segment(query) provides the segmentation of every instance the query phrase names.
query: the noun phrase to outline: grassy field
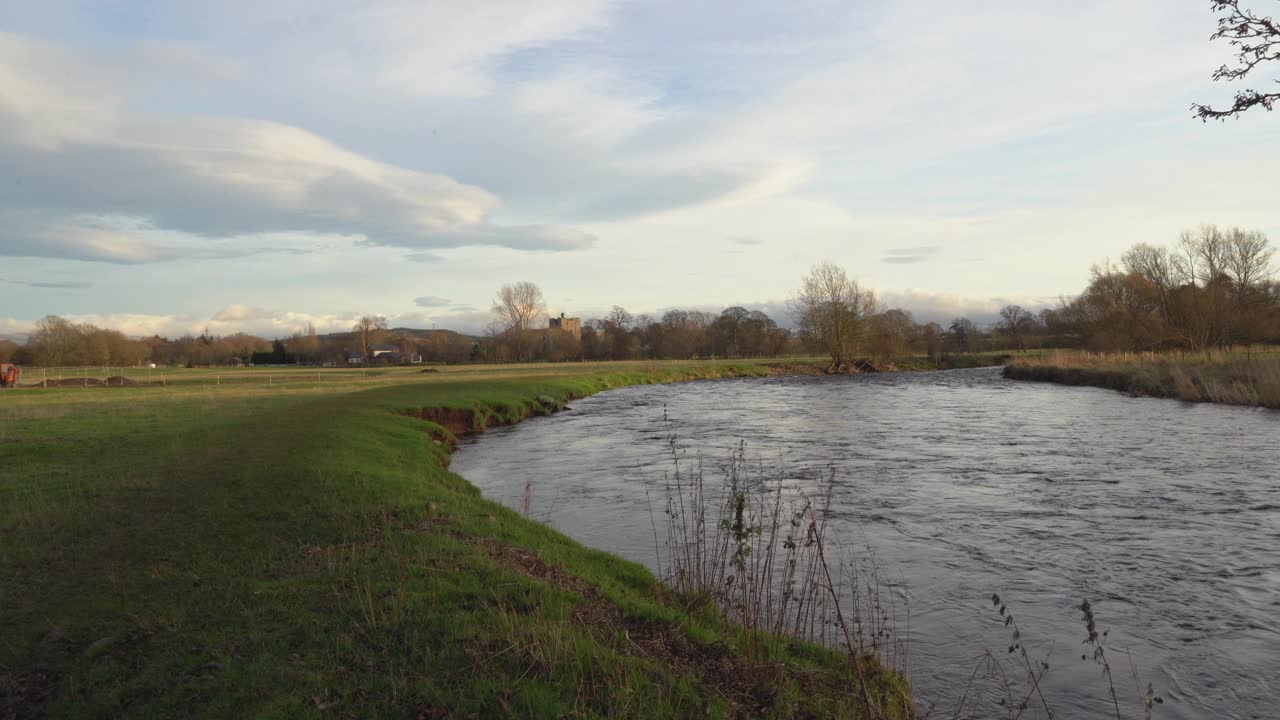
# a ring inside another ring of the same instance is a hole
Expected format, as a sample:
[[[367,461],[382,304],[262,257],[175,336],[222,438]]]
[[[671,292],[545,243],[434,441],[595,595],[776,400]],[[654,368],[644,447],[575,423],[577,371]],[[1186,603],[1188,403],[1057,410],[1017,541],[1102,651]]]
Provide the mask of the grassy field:
[[[1105,354],[1061,351],[1013,359],[1005,367],[1005,376],[1013,379],[1047,381],[1066,384],[1099,386],[1139,395],[1174,398],[1190,401],[1259,406],[1280,409],[1280,349],[1265,348],[1195,353],[1117,353]]]
[[[655,372],[713,361],[651,360],[653,361],[451,365],[314,367],[289,365],[263,366],[177,368],[117,367],[23,367],[19,387],[52,386],[61,389],[127,385],[132,386],[231,386],[260,385],[331,390],[333,385],[366,385],[402,382],[420,375],[447,373],[452,377],[466,376],[475,379],[510,377],[585,375],[613,371],[622,365],[633,371]],[[923,355],[909,355],[871,364],[887,370],[918,371],[1000,365],[1011,356],[1002,350],[949,356],[939,361]],[[739,365],[806,367],[815,372],[826,365],[821,357],[787,357],[734,360]]]
[[[867,700],[853,701],[854,670],[866,676],[871,700],[892,718],[908,714],[905,681],[868,661],[854,665],[837,653],[776,637],[762,643],[723,621],[707,604],[687,605],[640,566],[590,549],[490,501],[447,467],[453,432],[549,412],[567,399],[629,384],[770,373],[763,364],[718,362],[448,368],[435,374],[395,368],[355,375],[273,370],[270,382],[209,382],[210,371],[178,371],[163,387],[11,389],[0,393],[0,711],[0,718],[51,717],[861,717]]]

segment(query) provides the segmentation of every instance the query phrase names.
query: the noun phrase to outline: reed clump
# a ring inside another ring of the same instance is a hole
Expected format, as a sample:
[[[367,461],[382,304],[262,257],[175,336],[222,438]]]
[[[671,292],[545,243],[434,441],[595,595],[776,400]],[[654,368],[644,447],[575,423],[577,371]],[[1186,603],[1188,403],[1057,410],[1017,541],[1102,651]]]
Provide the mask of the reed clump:
[[[860,707],[863,717],[1006,717],[1010,720],[1060,717],[1043,682],[1052,669],[1052,643],[1042,656],[1031,650],[1010,605],[996,593],[989,597],[997,617],[1007,634],[1007,649],[984,649],[959,697],[939,698],[922,716],[915,711],[904,674],[908,659],[907,644],[898,634],[898,616],[910,609],[905,603],[900,607],[867,540],[855,549],[842,544],[829,521],[836,476],[831,471],[804,487],[792,485],[747,460],[746,445],[740,441],[724,462],[711,462],[680,447],[668,421],[667,449],[672,469],[668,472],[664,543],[656,522],[653,529],[660,575],[691,615],[706,609],[743,629],[745,653],[753,670],[767,675],[778,650],[793,638],[839,651],[848,666],[847,701]],[[1118,692],[1111,662],[1117,653],[1127,656],[1142,718],[1150,720],[1155,706],[1164,703],[1150,683],[1144,683],[1132,654],[1108,646],[1109,631],[1099,629],[1092,605],[1086,600],[1079,607],[1086,632],[1082,642],[1091,649],[1080,657],[1101,666],[1100,685],[1117,720],[1136,717],[1129,700]]]
[[[1200,352],[1096,353],[1077,351],[1057,351],[1041,355],[1016,358],[1005,365],[1004,376],[1012,379],[1044,381],[1073,385],[1087,385],[1109,388],[1137,395],[1173,398],[1194,402],[1208,402],[1280,409],[1280,350],[1273,348],[1233,348]]]
[[[701,455],[690,460],[671,433],[667,440],[672,466],[667,485],[666,540],[658,555],[659,573],[691,612],[707,607],[741,627],[746,635],[746,655],[765,668],[779,648],[795,639],[836,650],[847,660],[849,702],[858,705],[866,718],[914,717],[915,713],[902,672],[906,660],[905,645],[898,639],[896,600],[887,592],[873,552],[856,553],[837,544],[827,533],[834,473],[829,473],[812,489],[792,488],[747,462],[745,444],[741,442],[711,478]]]

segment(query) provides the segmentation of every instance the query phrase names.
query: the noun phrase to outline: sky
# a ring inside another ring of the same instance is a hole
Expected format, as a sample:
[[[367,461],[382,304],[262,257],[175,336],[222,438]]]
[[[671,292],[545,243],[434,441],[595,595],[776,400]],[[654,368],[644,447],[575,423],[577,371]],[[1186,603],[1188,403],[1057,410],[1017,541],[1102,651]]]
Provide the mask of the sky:
[[[0,334],[20,334],[47,313],[121,329],[133,335],[248,331],[274,338],[313,322],[320,331],[345,330],[360,314],[385,314],[393,325],[480,331],[500,285],[526,279],[542,287],[551,312],[592,318],[619,304],[634,313],[744,305],[784,318],[787,299],[813,264],[827,259],[921,319],[990,318],[1002,304],[1047,305],[1084,287],[1091,264],[1118,256],[1134,242],[1169,243],[1201,222],[1243,226],[1280,236],[1280,114],[1257,112],[1240,120],[1206,124],[1192,118],[1191,103],[1228,100],[1237,88],[1209,80],[1231,49],[1208,41],[1215,22],[1207,0],[992,0],[988,2],[805,0],[772,3],[656,0],[404,0],[0,1]]]

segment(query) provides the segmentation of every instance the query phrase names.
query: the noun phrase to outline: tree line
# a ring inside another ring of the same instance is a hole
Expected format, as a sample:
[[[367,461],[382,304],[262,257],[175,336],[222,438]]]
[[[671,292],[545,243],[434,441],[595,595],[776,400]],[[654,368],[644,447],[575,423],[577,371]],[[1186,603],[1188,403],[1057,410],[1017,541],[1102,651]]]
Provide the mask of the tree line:
[[[546,303],[539,287],[527,280],[501,287],[493,307],[494,320],[477,346],[476,359],[487,362],[557,361],[583,360],[688,359],[704,357],[774,357],[795,349],[793,334],[764,313],[731,306],[718,314],[697,310],[672,309],[658,316],[647,314],[634,315],[621,306],[614,306],[604,317],[584,320],[576,333],[567,329],[546,327]]]
[[[787,309],[794,328],[784,327],[764,312],[733,306],[716,313],[693,309],[634,315],[617,305],[601,318],[587,319],[575,330],[547,326],[547,304],[538,285],[525,281],[502,286],[495,297],[489,330],[479,339],[447,331],[388,329],[385,316],[365,315],[346,333],[318,334],[311,324],[287,337],[270,340],[245,333],[132,339],[120,332],[49,315],[38,322],[26,345],[0,340],[0,361],[43,366],[131,366],[151,362],[161,365],[198,366],[240,364],[345,364],[354,361],[449,363],[773,357],[816,353],[828,359],[828,370],[840,371],[862,362],[922,353],[941,361],[951,354],[1056,347],[1112,351],[1198,350],[1256,343],[1280,344],[1280,284],[1275,280],[1274,249],[1262,231],[1206,225],[1184,233],[1171,247],[1138,243],[1123,254],[1119,263],[1095,264],[1084,292],[1035,313],[1018,305],[1003,306],[996,321],[983,327],[963,316],[946,323],[918,322],[908,310],[884,307],[875,294],[833,263],[819,263],[801,282]]]
[[[1045,314],[1045,326],[1085,348],[1102,351],[1201,350],[1259,343],[1280,343],[1280,283],[1275,282],[1274,249],[1263,232],[1209,225],[1183,233],[1172,247],[1138,243],[1123,254],[1118,264],[1107,262],[1092,267],[1090,283],[1082,293]]]
[[[863,288],[841,268],[826,262],[814,267],[792,300],[792,310],[803,345],[830,358],[829,370],[836,371],[865,356],[890,357],[915,350],[937,357],[949,351],[1009,350],[1022,351],[1037,347],[1083,348],[1098,351],[1194,351],[1257,344],[1280,344],[1280,282],[1275,281],[1274,248],[1262,231],[1206,225],[1183,233],[1172,247],[1138,243],[1123,254],[1119,264],[1106,262],[1092,267],[1089,285],[1077,296],[1062,299],[1058,306],[1033,312],[1014,304],[1001,308],[998,319],[983,331],[967,318],[957,317],[945,329],[936,323],[915,324],[908,313],[898,309],[881,310],[873,291]]]
[[[49,367],[85,366],[116,367],[152,364],[185,367],[258,364],[344,365],[356,354],[360,363],[374,362],[371,346],[394,346],[395,352],[375,362],[405,362],[416,359],[426,363],[541,362],[667,359],[774,357],[822,352],[822,345],[812,334],[782,327],[766,313],[735,306],[716,313],[693,309],[673,309],[659,315],[635,314],[616,306],[605,317],[583,321],[579,336],[545,327],[545,315],[537,316],[518,329],[495,327],[479,338],[446,331],[389,329],[382,316],[365,316],[347,333],[318,334],[311,325],[283,338],[269,339],[241,332],[222,336],[205,332],[170,338],[158,336],[131,338],[120,332],[51,316],[40,319],[25,345],[0,339],[0,362]],[[899,308],[873,312],[849,352],[883,359],[914,352],[941,356],[1011,347],[1008,335],[995,326],[982,328],[967,318],[958,318],[947,327],[934,323],[917,323],[910,312]],[[1030,344],[1043,338],[1026,338]]]
[[[370,345],[385,344],[395,347],[392,357],[395,361],[416,357],[425,362],[456,363],[472,361],[475,343],[471,338],[447,331],[418,331],[387,329],[384,317],[365,316],[347,333],[318,334],[311,323],[285,338],[269,339],[245,333],[218,336],[205,331],[198,335],[187,334],[174,338],[160,337],[130,338],[120,331],[72,322],[59,316],[46,316],[37,322],[25,345],[0,339],[0,362],[13,362],[23,365],[50,367],[90,366],[99,367],[139,366],[149,363],[165,366],[197,367],[248,364],[288,364],[333,365],[348,364],[351,353],[359,353],[361,363],[372,359]]]
[[[846,370],[853,364],[866,361],[881,361],[912,353],[925,354],[940,360],[951,354],[1010,348],[1009,336],[998,325],[983,329],[966,317],[955,318],[947,327],[935,322],[917,322],[910,310],[883,307],[872,290],[863,288],[843,269],[829,262],[815,266],[787,308],[796,328],[783,327],[765,312],[733,306],[716,313],[693,309],[671,309],[659,315],[634,314],[616,305],[603,317],[583,320],[578,334],[564,328],[546,327],[547,308],[542,291],[535,283],[523,281],[501,287],[492,308],[493,321],[476,348],[476,359],[487,362],[643,360],[648,359],[741,358],[820,354],[830,358],[830,370]],[[1018,320],[1020,332],[1031,328],[1026,322]]]

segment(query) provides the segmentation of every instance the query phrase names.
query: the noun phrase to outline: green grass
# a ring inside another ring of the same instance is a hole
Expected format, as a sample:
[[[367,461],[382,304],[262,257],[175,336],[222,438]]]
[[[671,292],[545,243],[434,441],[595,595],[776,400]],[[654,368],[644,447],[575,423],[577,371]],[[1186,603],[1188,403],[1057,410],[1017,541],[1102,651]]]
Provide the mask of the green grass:
[[[622,366],[633,372],[658,372],[717,361],[643,360],[644,361],[501,364],[340,367],[327,368],[293,365],[179,368],[111,367],[68,367],[54,368],[24,367],[18,384],[23,387],[37,386],[47,381],[61,389],[90,389],[123,377],[131,387],[174,387],[239,388],[253,385],[332,391],[334,385],[365,386],[393,384],[421,378],[425,374],[446,374],[454,378],[464,376],[474,379],[493,379],[505,377],[576,376],[615,372]],[[1003,364],[1012,355],[1007,351],[985,351],[974,353],[954,353],[937,360],[921,354],[901,356],[885,361],[866,361],[876,366],[892,370],[919,371],[981,367]],[[818,371],[828,364],[822,357],[788,357],[727,360],[738,366],[804,366]]]
[[[1088,385],[1114,389],[1136,395],[1182,399],[1187,401],[1259,406],[1280,409],[1280,351],[1273,347],[1190,353],[1119,353],[1055,352],[1033,357],[1017,358],[1006,365],[1005,376],[1013,379],[1046,381],[1074,385]]]
[[[221,384],[196,381],[206,370],[164,387],[12,390],[0,392],[0,708],[0,717],[608,717],[773,716],[858,717],[848,661],[833,652],[778,638],[764,644],[767,656],[747,655],[748,639],[705,607],[686,608],[641,566],[590,549],[485,499],[466,480],[448,471],[449,432],[420,418],[422,408],[462,408],[484,423],[515,422],[566,399],[628,384],[768,373],[761,363],[656,363],[474,368],[430,374],[394,369],[359,381]],[[906,715],[904,680],[864,662],[892,717]]]

